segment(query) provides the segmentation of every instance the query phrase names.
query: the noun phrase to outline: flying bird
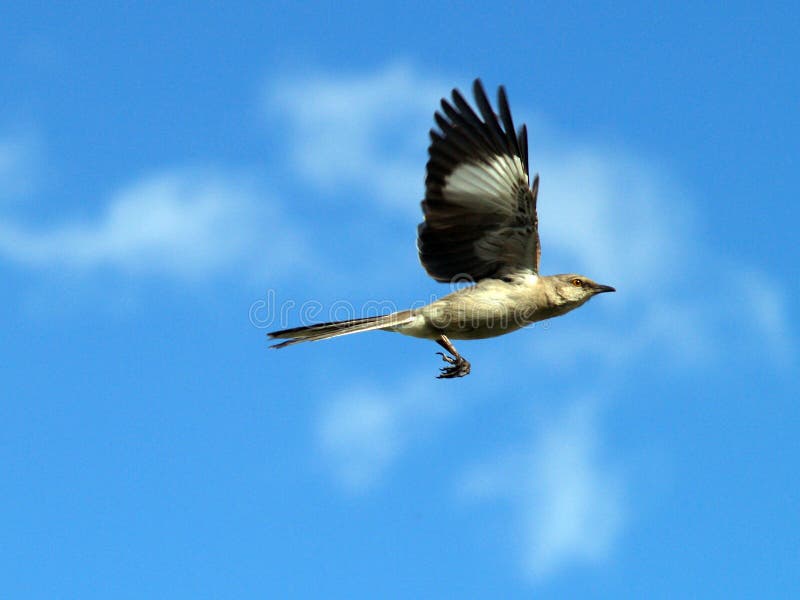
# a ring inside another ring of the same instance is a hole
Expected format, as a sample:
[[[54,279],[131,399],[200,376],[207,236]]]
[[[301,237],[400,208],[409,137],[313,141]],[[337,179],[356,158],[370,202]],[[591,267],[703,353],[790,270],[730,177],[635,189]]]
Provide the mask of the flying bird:
[[[498,87],[498,115],[492,108],[479,78],[472,84],[477,113],[456,88],[452,92],[452,102],[444,98],[434,117],[437,128],[431,129],[422,210],[425,218],[418,228],[417,246],[420,262],[428,274],[438,282],[468,281],[473,283],[420,308],[399,311],[390,314],[303,326],[268,333],[269,338],[283,340],[271,347],[281,348],[302,342],[315,341],[361,332],[383,330],[436,341],[446,352],[438,352],[445,364],[438,378],[462,377],[470,373],[471,365],[456,349],[451,340],[483,339],[506,334],[530,324],[564,314],[580,306],[597,294],[616,291],[613,287],[597,283],[580,274],[540,275],[539,266],[541,253],[537,216],[538,174],[530,180],[526,125],[516,131],[504,87]]]

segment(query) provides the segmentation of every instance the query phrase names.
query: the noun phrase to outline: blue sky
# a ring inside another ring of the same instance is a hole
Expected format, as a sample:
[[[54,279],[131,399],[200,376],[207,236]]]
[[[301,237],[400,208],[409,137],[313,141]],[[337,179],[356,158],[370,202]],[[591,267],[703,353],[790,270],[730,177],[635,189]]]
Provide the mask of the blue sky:
[[[800,593],[798,395],[797,158],[800,154],[799,10],[789,6],[712,8],[478,3],[470,9],[443,3],[339,4],[194,4],[190,10],[166,7],[25,3],[0,9],[0,272],[4,292],[0,353],[0,525],[3,598],[284,597],[298,598],[453,597],[795,597]],[[539,174],[543,273],[579,271],[618,288],[566,317],[501,338],[457,345],[473,366],[472,376],[437,382],[438,347],[428,342],[378,332],[270,352],[264,335],[269,329],[379,304],[403,308],[448,292],[420,269],[414,249],[428,137],[437,100],[479,75],[489,89],[506,84],[516,121],[529,124],[532,166]]]

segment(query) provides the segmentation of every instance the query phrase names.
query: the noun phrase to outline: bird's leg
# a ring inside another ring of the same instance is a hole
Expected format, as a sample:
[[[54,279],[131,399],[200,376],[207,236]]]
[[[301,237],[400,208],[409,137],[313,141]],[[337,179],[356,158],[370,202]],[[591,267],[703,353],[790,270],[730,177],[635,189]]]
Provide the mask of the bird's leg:
[[[446,362],[451,366],[441,368],[441,374],[436,378],[449,378],[462,377],[470,373],[471,366],[469,362],[460,355],[450,341],[445,335],[442,335],[435,341],[453,356],[452,357],[440,352],[436,353]]]

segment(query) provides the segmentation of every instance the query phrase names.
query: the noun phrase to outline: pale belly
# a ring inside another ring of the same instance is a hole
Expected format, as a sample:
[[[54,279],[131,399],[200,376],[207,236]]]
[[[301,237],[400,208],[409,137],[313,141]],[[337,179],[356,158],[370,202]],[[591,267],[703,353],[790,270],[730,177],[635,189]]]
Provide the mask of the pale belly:
[[[440,318],[431,320],[427,315],[417,314],[412,322],[391,329],[396,332],[413,337],[432,339],[436,339],[443,334],[451,339],[459,340],[482,339],[499,336],[519,329],[530,323],[521,323],[502,315],[488,315],[482,318],[474,316],[463,319],[446,319]]]
[[[480,295],[473,294],[460,297],[454,294],[415,311],[414,320],[392,329],[399,333],[419,338],[436,339],[442,334],[452,339],[459,340],[482,339],[504,335],[541,320],[558,315],[549,310],[543,311],[513,296],[488,296],[483,300]]]
[[[538,306],[532,301],[531,286],[509,284],[494,280],[458,291],[415,311],[413,320],[391,329],[401,334],[428,339],[437,339],[441,334],[456,340],[485,339],[506,334],[536,322],[558,316],[568,311],[571,307],[555,308],[548,306]]]

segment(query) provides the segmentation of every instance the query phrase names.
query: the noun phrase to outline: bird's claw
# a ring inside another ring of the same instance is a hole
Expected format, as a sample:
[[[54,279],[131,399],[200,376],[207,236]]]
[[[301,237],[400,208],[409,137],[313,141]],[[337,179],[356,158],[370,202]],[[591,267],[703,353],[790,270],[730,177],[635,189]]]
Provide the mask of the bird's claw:
[[[450,364],[454,364],[456,363],[456,359],[444,354],[443,352],[437,352],[436,354],[440,355],[444,361],[450,363]]]
[[[446,362],[450,364],[450,366],[440,368],[441,373],[436,377],[440,379],[445,378],[453,378],[466,376],[470,373],[471,367],[470,363],[467,360],[460,356],[453,358],[441,352],[437,352],[442,358]]]

